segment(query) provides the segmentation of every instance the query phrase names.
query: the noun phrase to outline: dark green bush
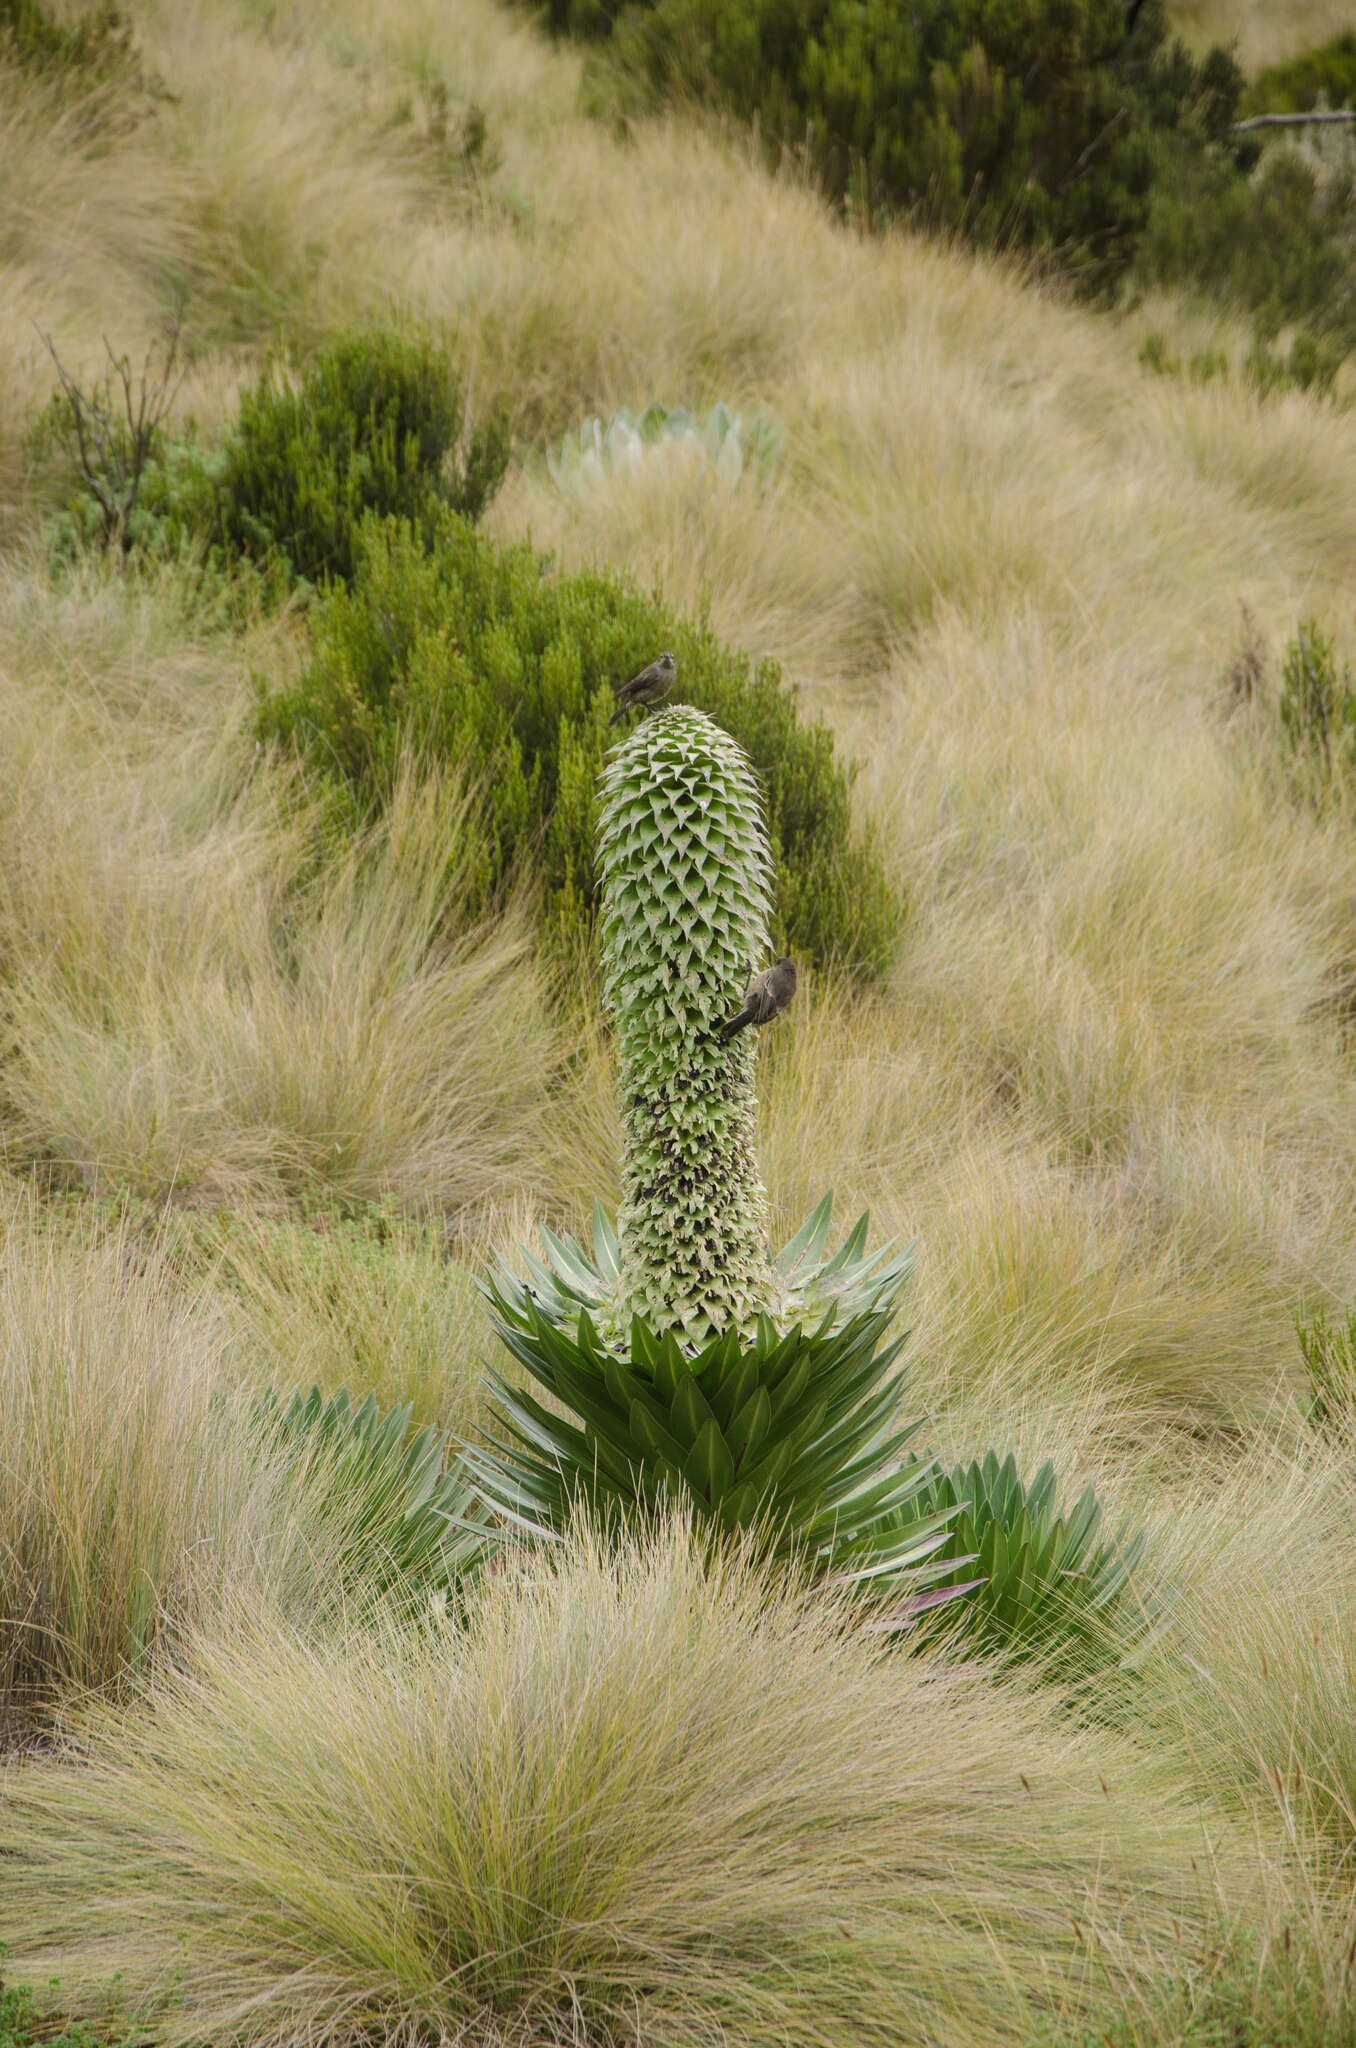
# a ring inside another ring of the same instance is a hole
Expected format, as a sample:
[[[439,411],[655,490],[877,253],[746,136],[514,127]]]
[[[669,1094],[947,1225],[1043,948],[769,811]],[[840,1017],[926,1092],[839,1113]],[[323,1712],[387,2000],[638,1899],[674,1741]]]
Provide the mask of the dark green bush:
[[[46,537],[54,565],[115,540],[129,560],[194,563],[202,588],[229,611],[251,584],[267,593],[353,576],[358,524],[368,511],[405,516],[428,543],[439,513],[450,508],[476,518],[497,489],[509,458],[506,425],[497,417],[468,438],[459,391],[448,362],[431,341],[380,333],[343,336],[323,349],[293,389],[274,363],[242,399],[237,422],[215,441],[203,441],[191,419],[173,429],[166,423],[176,326],[161,379],[150,356],[139,377],[127,360],[113,356],[101,380],[84,392],[57,362],[60,388],[27,435],[27,452],[37,474],[56,466],[56,507]]]
[[[608,0],[549,0],[548,16],[555,29],[605,42],[626,96],[657,100],[675,91],[717,101],[757,128],[772,152],[802,150],[832,196],[853,196],[888,214],[909,213],[985,245],[1052,251],[1089,287],[1105,289],[1125,270],[1145,225],[1156,168],[1154,135],[1189,126],[1201,147],[1231,148],[1226,131],[1244,80],[1230,57],[1217,50],[1199,64],[1167,39],[1161,0],[1146,0],[1129,32],[1123,0],[855,0],[630,0],[623,10]]]
[[[1243,176],[1225,154],[1165,146],[1165,169],[1157,187],[1135,269],[1143,286],[1167,284],[1203,290],[1254,315],[1262,340],[1270,342],[1285,323],[1304,322],[1317,332],[1340,338],[1344,351],[1356,337],[1356,276],[1344,238],[1350,194],[1340,180],[1321,188],[1312,168],[1285,145],[1270,150],[1251,177]]]
[[[1233,132],[1246,82],[1230,52],[1216,47],[1198,60],[1168,35],[1164,0],[1143,0],[1129,25],[1122,0],[644,0],[546,0],[549,25],[595,44],[595,96],[600,106],[651,107],[674,95],[721,105],[756,129],[772,158],[788,150],[807,163],[831,196],[869,214],[908,216],[985,246],[1031,250],[1059,263],[1084,291],[1110,297],[1127,277],[1142,289],[1172,282],[1207,291],[1254,314],[1266,343],[1288,322],[1341,341],[1343,354],[1356,340],[1356,276],[1346,231],[1351,196],[1340,176],[1319,180],[1290,148]],[[1314,55],[1314,88],[1349,96],[1347,36]]]
[[[430,340],[379,332],[341,337],[320,351],[295,388],[273,364],[242,399],[238,421],[228,443],[213,534],[229,558],[245,556],[313,586],[327,579],[348,582],[355,572],[358,523],[366,512],[401,516],[425,534],[441,509],[448,507],[476,519],[497,489],[508,461],[506,423],[494,418],[463,446],[464,406],[446,357]]]
[[[879,974],[889,960],[900,910],[871,841],[852,829],[849,770],[836,756],[826,727],[798,724],[794,695],[771,660],[758,664],[722,647],[706,623],[691,623],[615,576],[600,572],[552,576],[527,546],[503,547],[478,534],[468,519],[444,512],[428,538],[401,520],[366,522],[352,589],[334,588],[314,610],[312,660],[293,688],[263,697],[259,731],[307,751],[322,771],[340,775],[363,811],[382,801],[406,745],[465,765],[485,783],[479,892],[486,907],[529,855],[551,929],[565,938],[589,920],[594,893],[593,836],[596,780],[610,736],[613,687],[668,647],[678,663],[676,698],[703,707],[743,745],[762,778],[778,864],[779,936],[807,956]]]

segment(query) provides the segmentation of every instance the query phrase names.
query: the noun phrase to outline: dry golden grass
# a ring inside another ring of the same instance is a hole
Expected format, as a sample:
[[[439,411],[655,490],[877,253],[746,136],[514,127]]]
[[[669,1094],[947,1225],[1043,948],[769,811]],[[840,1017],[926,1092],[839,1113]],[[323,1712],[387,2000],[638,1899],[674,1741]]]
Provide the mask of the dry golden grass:
[[[301,344],[351,318],[427,319],[454,334],[476,404],[507,399],[521,448],[491,528],[661,584],[754,654],[777,655],[850,753],[912,913],[891,978],[871,996],[810,977],[761,1055],[762,1156],[781,1236],[824,1191],[920,1246],[910,1398],[949,1457],[1010,1444],[1152,1528],[1145,1588],[1177,1601],[1137,1693],[1156,1757],[1126,1756],[1131,1896],[1153,1920],[1162,1896],[1150,1835],[1244,1817],[1256,1885],[1319,1945],[1331,1856],[1353,1829],[1351,1456],[1305,1431],[1291,1318],[1297,1302],[1356,1291],[1356,1090],[1328,996],[1356,957],[1351,798],[1320,819],[1286,780],[1273,719],[1280,649],[1312,612],[1356,655],[1349,600],[1356,414],[1146,376],[1135,360],[1145,331],[1201,317],[1167,305],[1114,320],[1069,306],[1002,267],[898,236],[864,243],[727,137],[672,119],[620,138],[577,115],[578,62],[484,0],[336,0],[292,11],[144,4],[132,9],[146,55],[178,99],[97,140],[27,81],[1,77],[0,303],[0,516],[12,537],[25,516],[23,433],[51,386],[34,320],[86,374],[103,343],[140,350],[183,292],[192,359],[182,405],[217,420],[276,325]],[[479,1245],[610,1198],[616,1135],[606,1031],[547,984],[518,913],[477,931],[455,914],[459,788],[410,780],[387,827],[333,859],[307,793],[245,738],[252,669],[289,674],[305,623],[258,620],[236,639],[209,630],[179,580],[82,573],[56,588],[27,539],[0,567],[0,1151],[11,1167],[225,1209],[193,1223],[191,1279],[162,1261],[152,1313],[99,1244],[14,1237],[5,1267],[21,1335],[60,1302],[106,1304],[106,1386],[137,1356],[211,1355],[225,1385],[370,1384],[456,1429],[475,1424],[481,1337],[467,1275]],[[549,1756],[550,1706],[589,1695],[578,1661],[602,1639],[638,1729],[709,1736],[725,1790],[700,1777],[687,1818],[718,1811],[747,1848],[747,1816],[728,1786],[767,1761],[737,1717],[785,1650],[784,1736],[831,1760],[887,1862],[919,1820],[872,1790],[926,1730],[932,1850],[988,1819],[999,1829],[984,1902],[1029,1973],[1069,1964],[1043,1886],[1084,1882],[1101,1807],[1069,1789],[1102,1740],[1035,1722],[987,1679],[846,1667],[730,1618],[709,1727],[681,1629],[719,1621],[676,1551],[630,1565],[623,1597],[582,1550],[558,1573],[492,1590],[473,1639],[485,1713],[523,1673],[521,1736]],[[179,1796],[205,1743],[231,1772],[235,1738],[277,1763],[281,1824],[308,1792],[287,1737],[370,1739],[325,1826],[356,1858],[346,1906],[370,1922],[384,1803],[426,1787],[423,1727],[366,1652],[233,1644],[165,1708],[177,1758],[157,1776],[137,1726],[105,1727],[101,1772],[22,1782],[56,1870],[67,1827],[140,1825],[147,1785],[177,1826],[218,1824]],[[768,491],[718,492],[698,467],[662,488],[643,474],[580,505],[551,489],[539,437],[653,398],[776,413],[788,453]],[[955,1966],[941,2010],[957,2044],[1004,2037],[998,1975],[956,1885],[904,1903],[913,1950]],[[1024,1864],[1013,1786],[1024,1743],[1052,1761],[1072,1860]],[[155,1929],[86,1948],[74,1878],[67,1921],[39,1925],[40,1887],[15,1902],[26,1942],[76,1942],[62,1974],[158,1963]],[[488,144],[472,171],[430,150],[425,94],[443,79],[452,117],[482,107]],[[297,2020],[263,1949],[207,1987],[187,2034],[254,1988]],[[433,1212],[432,1233],[398,1221],[389,1245],[325,1226],[315,1199]],[[677,1881],[631,1893],[627,1939],[652,1939],[657,1908],[715,1899],[694,1849]],[[1245,600],[1272,650],[1257,704],[1240,712],[1226,689]],[[1255,55],[1278,54],[1299,32],[1279,7],[1233,17]],[[350,1924],[322,1960],[326,2001],[350,1997],[360,1940]],[[845,2041],[861,2015],[824,2003],[835,1935],[803,1978]],[[52,1473],[64,1471],[52,1411],[23,1421]],[[1145,1966],[1171,1973],[1183,1954],[1155,1920]],[[205,1903],[218,1873],[184,1834],[178,1842]],[[406,1648],[412,1698],[446,1671]],[[264,1669],[296,1696],[259,1708]],[[396,1850],[432,1854],[413,1817]],[[109,1852],[99,1883],[133,1882]]]
[[[1197,48],[1213,43],[1232,44],[1246,72],[1281,61],[1351,28],[1351,10],[1344,0],[1172,0],[1168,11],[1171,26]]]
[[[583,1533],[558,1556],[515,1561],[473,1609],[464,1636],[365,1637],[320,1648],[240,1630],[204,1650],[192,1673],[161,1688],[153,1709],[88,1721],[89,1766],[27,1769],[5,1788],[0,1908],[16,1969],[59,1974],[68,2004],[97,2003],[111,1978],[163,2041],[403,2038],[410,2027],[445,2041],[889,2044],[1026,2043],[1038,2014],[1096,2004],[1096,1980],[1133,1986],[1161,1947],[1198,1942],[1221,1904],[1246,1901],[1251,1886],[1228,1828],[1202,1828],[1153,1758],[1106,1731],[1079,1730],[1029,1689],[902,1656],[885,1659],[835,1611],[734,1562],[708,1569],[680,1526],[616,1553]]]
[[[560,1051],[520,912],[488,929],[468,929],[455,910],[465,894],[464,794],[451,781],[408,778],[389,818],[368,837],[331,848],[318,813],[267,771],[246,781],[241,746],[229,748],[200,720],[191,736],[173,730],[206,651],[187,648],[159,679],[171,706],[149,743],[139,727],[156,685],[153,660],[125,684],[133,703],[118,703],[120,662],[106,639],[101,682],[87,696],[26,660],[28,586],[11,582],[14,667],[0,654],[12,743],[5,764],[7,802],[0,851],[0,940],[10,964],[4,1079],[9,1150],[85,1182],[213,1200],[247,1191],[275,1201],[308,1188],[353,1202],[386,1197],[447,1209],[481,1206],[553,1149],[563,1156],[568,1131],[545,1121],[546,1094]],[[143,597],[119,623],[138,649],[153,612]],[[237,678],[202,676],[204,695],[216,684],[238,717],[243,710]],[[139,755],[140,781],[109,773],[109,748],[120,743],[124,762]],[[178,786],[166,805],[151,806],[150,786],[171,771]],[[95,582],[85,594],[96,620],[117,593]],[[64,662],[77,661],[78,627],[67,634]],[[511,1011],[512,1036],[496,1021]]]
[[[240,1409],[226,1401],[241,1343],[228,1303],[206,1284],[180,1285],[157,1249],[117,1229],[66,1229],[41,1216],[28,1192],[0,1179],[0,1749],[41,1724],[43,1717],[87,1691],[113,1688],[167,1650],[172,1653],[229,1598],[254,1606],[295,1587],[312,1540],[241,1425]]]

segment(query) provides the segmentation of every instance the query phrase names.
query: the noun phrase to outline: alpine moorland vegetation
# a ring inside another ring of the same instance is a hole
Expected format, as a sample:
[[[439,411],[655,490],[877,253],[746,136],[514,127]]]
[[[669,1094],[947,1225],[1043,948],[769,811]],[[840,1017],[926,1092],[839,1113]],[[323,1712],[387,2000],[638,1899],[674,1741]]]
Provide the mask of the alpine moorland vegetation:
[[[1159,281],[1108,313],[997,255],[853,220],[711,107],[672,104],[619,125],[586,112],[581,50],[489,0],[322,0],[306,9],[132,0],[82,39],[78,9],[23,3],[0,14],[0,1648],[8,1753],[0,1779],[0,2034],[34,2035],[11,1982],[41,1986],[43,2034],[271,2048],[467,2036],[508,2048],[660,2042],[1323,2048],[1353,2040],[1356,1485],[1345,1338],[1356,1297],[1353,802],[1346,718],[1356,427],[1341,369],[1327,394],[1245,376],[1257,308]],[[528,1368],[499,1345],[473,1287],[615,1212],[625,1157],[609,1015],[594,958],[540,943],[533,849],[488,893],[474,859],[482,766],[390,734],[379,803],[343,804],[319,751],[262,738],[258,704],[299,690],[351,588],[215,566],[195,530],[165,548],[67,546],[70,473],[45,430],[57,356],[81,389],[181,337],[168,444],[221,451],[252,393],[297,394],[325,350],[379,334],[435,339],[460,410],[445,475],[502,416],[512,453],[472,535],[559,592],[624,584],[639,620],[700,622],[734,665],[772,663],[832,738],[852,844],[872,844],[900,918],[868,980],[815,948],[792,1008],[758,1039],[753,1144],[774,1249],[822,1202],[911,1252],[897,1420],[959,1497],[996,1586],[995,1488],[1020,1602],[872,1616],[854,1593],[660,1511],[624,1532],[566,1515],[557,1539],[459,1563],[453,1445],[497,1430],[488,1359],[520,1402]],[[713,460],[608,461],[583,491],[553,472],[591,422],[663,415],[777,421],[778,458],[737,489]],[[1130,1531],[1096,1668],[1060,1668],[1066,1582],[1036,1598],[1072,1530],[1079,1566]],[[1181,18],[1198,54],[1237,24],[1246,77],[1348,23],[1280,6]],[[1155,332],[1169,361],[1225,356],[1228,376],[1156,375],[1139,358]],[[386,1595],[418,1544],[417,1603]]]

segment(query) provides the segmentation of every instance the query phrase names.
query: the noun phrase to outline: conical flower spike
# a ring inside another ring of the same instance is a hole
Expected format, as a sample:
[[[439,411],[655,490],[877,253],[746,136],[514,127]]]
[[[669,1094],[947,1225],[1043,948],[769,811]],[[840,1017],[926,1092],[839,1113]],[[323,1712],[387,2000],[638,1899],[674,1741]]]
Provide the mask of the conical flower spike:
[[[671,1331],[687,1346],[699,1347],[728,1327],[748,1332],[759,1313],[776,1313],[783,1293],[767,1250],[768,1210],[753,1151],[755,1117],[753,1033],[722,1044],[718,1024],[738,1004],[751,971],[767,957],[771,866],[761,802],[748,760],[735,742],[702,711],[680,705],[650,716],[613,752],[603,772],[599,835],[605,992],[617,1031],[624,1124],[623,1196],[618,1218],[621,1265],[614,1312],[620,1334],[637,1313],[657,1332]]]

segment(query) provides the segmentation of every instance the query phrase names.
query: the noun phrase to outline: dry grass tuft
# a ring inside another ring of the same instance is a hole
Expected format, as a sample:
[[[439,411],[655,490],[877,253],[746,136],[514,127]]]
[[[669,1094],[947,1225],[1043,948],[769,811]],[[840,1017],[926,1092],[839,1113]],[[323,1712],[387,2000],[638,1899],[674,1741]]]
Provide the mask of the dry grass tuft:
[[[227,1585],[241,1588],[257,1564],[256,1543],[268,1526],[270,1492],[259,1460],[220,1403],[234,1337],[230,1320],[206,1289],[180,1290],[160,1260],[119,1233],[71,1236],[42,1221],[29,1197],[0,1182],[0,1742],[19,1738],[41,1713],[85,1690],[115,1686],[167,1643],[175,1644],[216,1610]]]
[[[457,1632],[357,1640],[322,1648],[240,1631],[203,1649],[191,1673],[158,1688],[151,1713],[102,1714],[85,1726],[86,1767],[24,1769],[6,1785],[0,1905],[16,1969],[59,1976],[77,2010],[114,1976],[163,2040],[342,2041],[426,2031],[444,2040],[891,2043],[1025,2042],[1037,2012],[1087,1998],[1092,1970],[1132,1983],[1157,1946],[1195,1942],[1213,1911],[1212,1846],[1158,1765],[1108,1734],[1080,1732],[1021,1689],[877,1648],[844,1628],[841,1613],[737,1563],[706,1569],[679,1526],[616,1553],[581,1534],[559,1554],[511,1563]]]

